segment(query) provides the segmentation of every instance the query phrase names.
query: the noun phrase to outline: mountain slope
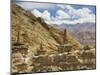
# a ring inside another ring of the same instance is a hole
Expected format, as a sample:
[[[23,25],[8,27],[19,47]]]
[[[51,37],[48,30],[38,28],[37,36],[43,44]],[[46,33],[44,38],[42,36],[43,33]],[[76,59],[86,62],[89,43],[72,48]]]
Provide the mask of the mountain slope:
[[[95,34],[95,26],[97,26],[93,23],[85,23],[81,24],[77,24],[73,25],[69,24],[70,25],[66,24],[63,24],[59,26],[55,25],[56,28],[61,28],[59,29],[63,28],[61,29],[67,28],[65,29],[69,30],[70,34],[74,37],[77,38],[77,39],[81,44],[86,45],[93,45],[94,47],[95,43],[95,37],[96,39]]]
[[[20,31],[20,42],[21,42],[28,45],[29,47],[29,54],[34,54],[34,53],[39,47],[42,42],[43,46],[43,47],[47,52],[48,53],[56,52],[54,51],[57,50],[57,45],[61,44],[63,39],[63,31],[62,31],[51,26],[46,24],[43,19],[35,17],[31,12],[27,11],[24,10],[24,9],[17,5],[13,4],[11,9],[12,9],[11,13],[12,12],[11,18],[12,16],[12,43],[16,42],[17,38],[17,33],[19,29]],[[78,42],[74,39],[68,34],[67,40],[68,38],[68,43],[70,43],[74,45],[72,46],[76,49],[80,48],[80,43]]]

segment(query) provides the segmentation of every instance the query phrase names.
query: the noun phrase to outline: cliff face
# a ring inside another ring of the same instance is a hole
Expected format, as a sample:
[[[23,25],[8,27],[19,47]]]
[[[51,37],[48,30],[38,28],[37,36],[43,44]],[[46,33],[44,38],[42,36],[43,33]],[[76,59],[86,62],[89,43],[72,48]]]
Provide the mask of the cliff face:
[[[11,14],[12,12],[11,16],[12,20],[12,43],[16,42],[17,38],[17,32],[20,31],[20,35],[19,33],[20,38],[20,42],[28,45],[29,47],[29,54],[34,54],[34,53],[39,47],[42,42],[43,47],[47,52],[48,53],[56,52],[54,51],[57,50],[57,45],[61,44],[63,41],[63,31],[60,30],[55,28],[54,27],[47,24],[46,24],[42,18],[38,18],[34,16],[31,12],[27,11],[20,7],[21,6],[15,5],[13,3],[11,10],[12,8]],[[80,47],[80,43],[78,42],[68,34],[66,38],[68,41],[68,43],[72,44],[75,49],[81,48]]]

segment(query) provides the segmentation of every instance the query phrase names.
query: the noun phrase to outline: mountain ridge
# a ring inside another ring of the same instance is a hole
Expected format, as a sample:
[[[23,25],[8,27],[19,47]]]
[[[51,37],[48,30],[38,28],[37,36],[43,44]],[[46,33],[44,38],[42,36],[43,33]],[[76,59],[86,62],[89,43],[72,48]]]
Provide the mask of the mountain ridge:
[[[11,42],[16,42],[17,34],[18,29],[19,31],[18,26],[20,26],[20,38],[21,36],[20,41],[22,42],[29,45],[29,51],[30,55],[34,54],[39,47],[41,43],[42,43],[45,50],[47,50],[47,53],[55,52],[57,49],[57,45],[60,45],[62,43],[63,39],[63,31],[62,31],[51,26],[45,23],[45,21],[41,18],[38,17],[38,18],[34,16],[31,12],[25,10],[21,7],[17,5],[13,4],[12,9],[11,7],[12,11],[12,16],[11,14],[12,18],[12,39],[13,41]],[[70,35],[68,33],[68,37],[67,37],[69,41],[67,42],[72,44],[75,46],[72,46],[76,49],[79,49],[81,47],[80,43],[76,40]]]
[[[95,35],[96,31],[95,29],[96,29],[95,23],[85,23],[81,24],[74,24],[76,25],[68,24],[64,24],[57,26],[59,25],[55,25],[54,24],[55,28],[61,29],[65,29],[65,28],[69,31],[71,35],[77,39],[81,44],[86,45],[95,45],[95,41],[96,37]]]

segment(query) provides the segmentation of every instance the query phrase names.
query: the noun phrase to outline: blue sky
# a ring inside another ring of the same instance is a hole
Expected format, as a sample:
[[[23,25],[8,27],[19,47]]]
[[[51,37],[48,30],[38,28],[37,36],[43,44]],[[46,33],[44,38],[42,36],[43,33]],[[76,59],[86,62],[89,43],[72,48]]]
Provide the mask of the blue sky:
[[[18,5],[22,7],[26,10],[28,10],[32,12],[36,17],[40,17],[44,19],[46,23],[47,22],[49,24],[55,24],[59,25],[64,24],[70,24],[85,23],[95,23],[95,20],[96,10],[95,6],[83,5],[76,5],[62,4],[46,3],[41,3],[37,2],[39,3],[33,2],[17,2]]]

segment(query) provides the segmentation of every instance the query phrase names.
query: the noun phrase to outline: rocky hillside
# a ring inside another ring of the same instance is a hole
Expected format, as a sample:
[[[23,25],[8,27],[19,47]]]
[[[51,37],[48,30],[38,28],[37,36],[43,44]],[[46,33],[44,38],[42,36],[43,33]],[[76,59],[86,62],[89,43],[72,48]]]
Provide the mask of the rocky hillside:
[[[94,40],[96,39],[95,32],[96,32],[95,29],[96,26],[95,23],[85,23],[81,24],[74,24],[76,25],[71,24],[67,25],[69,24],[63,24],[59,26],[57,25],[54,26],[57,28],[62,29],[67,28],[65,29],[69,30],[70,34],[74,37],[83,45],[89,45],[94,46],[96,41]]]
[[[43,44],[43,47],[47,52],[48,53],[56,52],[54,51],[57,50],[57,45],[61,44],[63,40],[63,31],[62,31],[51,26],[46,24],[42,18],[38,18],[34,16],[31,12],[25,10],[19,6],[14,4],[13,3],[11,10],[12,8],[11,14],[12,12],[11,16],[12,20],[12,43],[16,42],[17,38],[17,33],[19,29],[20,31],[20,42],[28,45],[29,47],[29,53],[32,54],[38,49],[41,43]],[[80,43],[78,42],[72,37],[68,34],[66,38],[67,38],[68,42],[68,43],[72,44],[75,49],[81,48],[80,47]]]

